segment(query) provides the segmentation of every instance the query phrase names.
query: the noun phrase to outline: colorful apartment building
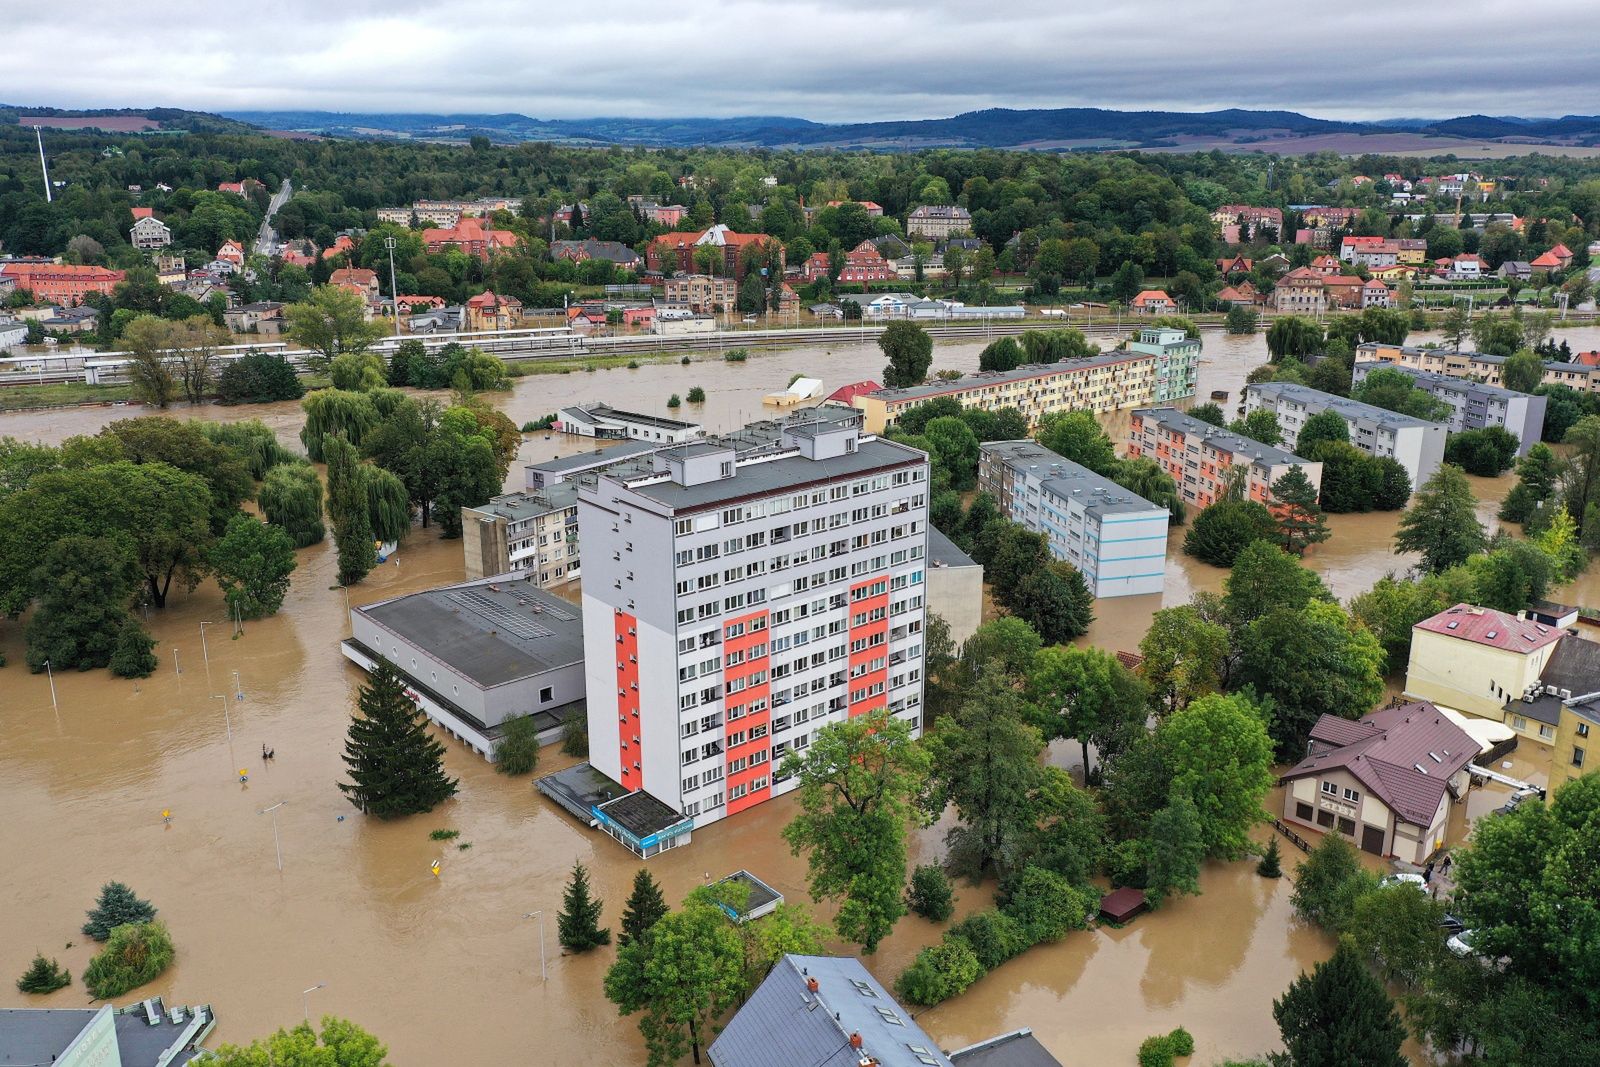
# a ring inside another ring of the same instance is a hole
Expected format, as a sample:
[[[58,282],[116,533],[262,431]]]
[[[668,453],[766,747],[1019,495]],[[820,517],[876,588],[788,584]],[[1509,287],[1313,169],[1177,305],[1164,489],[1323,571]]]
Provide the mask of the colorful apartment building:
[[[1431,372],[1455,378],[1469,378],[1490,386],[1501,387],[1501,373],[1507,357],[1489,354],[1437,348],[1423,348],[1374,342],[1367,342],[1357,347],[1357,362],[1376,361],[1402,369]],[[1563,385],[1583,393],[1600,392],[1600,366],[1575,362],[1546,361],[1541,384],[1550,385]]]
[[[819,728],[884,708],[921,732],[928,463],[925,453],[863,432],[856,413],[832,408],[800,413],[717,438],[692,441],[653,453],[648,469],[604,472],[579,488],[579,521],[584,547],[584,606],[590,763],[594,771],[660,818],[618,829],[596,820],[640,854],[671,845],[660,836],[712,823],[794,788],[779,769],[786,754],[807,749]],[[628,841],[644,830],[650,841]]]
[[[1259,383],[1246,387],[1246,411],[1268,410],[1276,414],[1285,443],[1294,449],[1300,431],[1310,417],[1324,411],[1333,411],[1346,422],[1350,443],[1369,455],[1397,460],[1405,469],[1414,489],[1426,482],[1443,462],[1447,428],[1443,424],[1426,421],[1293,383]]]
[[[1176,334],[1182,341],[1131,342],[1129,348],[1045,365],[1026,365],[1010,371],[978,372],[954,380],[857,394],[850,402],[865,414],[867,432],[882,433],[907,409],[939,397],[951,397],[965,407],[991,411],[1014,407],[1035,427],[1044,414],[1081,408],[1099,413],[1169,401],[1193,395],[1198,371],[1199,341],[1190,342],[1181,331],[1145,331],[1141,333]]]
[[[738,233],[719,223],[703,231],[674,232],[660,235],[652,240],[646,250],[646,265],[649,270],[670,274],[675,271],[692,272],[698,269],[694,256],[696,248],[709,246],[721,249],[722,261],[720,273],[736,280],[742,277],[745,265],[743,255],[746,248],[754,247],[764,249],[770,244],[776,245],[781,260],[781,243],[766,235]]]
[[[1172,477],[1186,503],[1202,509],[1220,498],[1233,468],[1245,469],[1245,498],[1265,504],[1272,503],[1271,485],[1296,466],[1302,469],[1315,489],[1319,490],[1323,464],[1302,459],[1285,449],[1255,441],[1170,407],[1136,409],[1131,416],[1127,456],[1150,458]]]
[[[488,259],[492,252],[512,250],[520,243],[520,239],[513,231],[493,229],[477,217],[462,215],[452,228],[427,228],[422,231],[423,243],[428,253],[435,254],[455,248],[481,259]]]
[[[1095,598],[1161,593],[1164,581],[1169,511],[1031,440],[985,442],[980,446],[979,489],[993,497],[1005,517],[1045,536],[1053,556],[1079,569]]]
[[[0,277],[14,284],[16,289],[30,291],[37,302],[66,305],[77,305],[90,293],[110,294],[125,277],[125,272],[96,266],[27,262],[12,262],[0,267]]]

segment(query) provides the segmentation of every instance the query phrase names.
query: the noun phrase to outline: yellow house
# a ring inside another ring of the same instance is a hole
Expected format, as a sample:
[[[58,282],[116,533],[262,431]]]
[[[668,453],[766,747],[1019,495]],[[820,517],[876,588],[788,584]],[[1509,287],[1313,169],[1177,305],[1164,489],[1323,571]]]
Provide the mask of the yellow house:
[[[1547,798],[1553,798],[1557,790],[1567,782],[1591,772],[1600,764],[1600,754],[1593,751],[1595,743],[1600,741],[1600,693],[1587,693],[1562,703],[1549,776]]]
[[[1370,268],[1370,276],[1388,283],[1395,283],[1409,278],[1413,272],[1413,268],[1405,264],[1396,264]]]
[[[1567,631],[1556,626],[1462,603],[1415,624],[1406,680],[1405,695],[1496,721],[1507,721],[1507,706],[1541,685],[1541,677]]]

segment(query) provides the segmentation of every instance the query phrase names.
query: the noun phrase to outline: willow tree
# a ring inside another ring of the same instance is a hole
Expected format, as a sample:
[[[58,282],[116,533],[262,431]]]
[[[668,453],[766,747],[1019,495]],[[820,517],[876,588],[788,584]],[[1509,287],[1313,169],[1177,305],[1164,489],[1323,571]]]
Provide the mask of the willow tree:
[[[359,445],[366,434],[380,422],[380,413],[370,394],[333,389],[311,391],[301,402],[306,415],[306,423],[300,434],[311,460],[323,462],[325,441],[328,437],[340,435],[352,445]]]
[[[323,491],[321,482],[314,468],[309,463],[293,463],[275,467],[267,472],[258,494],[258,502],[264,515],[269,522],[284,529],[297,548],[321,543],[326,533],[323,517]]]
[[[377,540],[384,542],[397,542],[409,531],[411,523],[410,502],[406,486],[395,474],[370,464],[362,464],[357,469],[357,479],[362,491],[370,529]]]
[[[257,481],[263,480],[268,472],[279,465],[294,462],[298,457],[280,443],[272,429],[258,419],[233,422],[210,422],[194,420],[201,432],[214,443],[231,449],[244,464],[251,477]]]

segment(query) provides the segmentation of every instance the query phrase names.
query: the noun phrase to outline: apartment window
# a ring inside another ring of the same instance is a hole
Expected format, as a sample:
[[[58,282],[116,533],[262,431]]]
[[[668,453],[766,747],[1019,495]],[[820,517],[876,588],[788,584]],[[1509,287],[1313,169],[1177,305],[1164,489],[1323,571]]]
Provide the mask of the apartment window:
[[[1322,793],[1331,797],[1337,798],[1339,794],[1339,788],[1336,783],[1329,781],[1325,781],[1321,783],[1321,789]]]
[[[1581,738],[1587,738],[1589,735],[1589,727],[1587,723],[1579,722],[1576,728],[1577,735]]]
[[[1343,797],[1346,802],[1353,804],[1359,803],[1362,795],[1357,791],[1348,787],[1343,789]]]
[[[551,701],[553,697],[553,691],[552,687],[542,687],[538,696],[541,703],[547,703]]]
[[[1512,724],[1515,730],[1523,731],[1527,729],[1527,721],[1525,717],[1514,715]]]
[[[1575,746],[1573,749],[1571,763],[1574,768],[1583,768],[1585,759],[1585,748]]]
[[[1542,724],[1539,728],[1539,735],[1542,740],[1549,741],[1554,739],[1555,731],[1553,726]]]

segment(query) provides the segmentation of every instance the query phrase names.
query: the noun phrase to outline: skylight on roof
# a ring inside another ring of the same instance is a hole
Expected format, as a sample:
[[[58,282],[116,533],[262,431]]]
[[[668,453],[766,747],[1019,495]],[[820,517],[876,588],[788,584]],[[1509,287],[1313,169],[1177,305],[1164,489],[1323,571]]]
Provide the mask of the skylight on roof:
[[[892,1025],[899,1026],[906,1025],[892,1009],[877,1005],[875,1009],[883,1021]]]
[[[1487,631],[1486,638],[1492,640],[1496,639],[1498,635],[1498,631],[1494,630]]]
[[[1447,629],[1453,630],[1459,627],[1459,621],[1452,621],[1447,624]]]
[[[877,998],[877,994],[870,984],[864,981],[854,979],[850,979],[851,984],[856,990],[861,995],[873,998]]]

